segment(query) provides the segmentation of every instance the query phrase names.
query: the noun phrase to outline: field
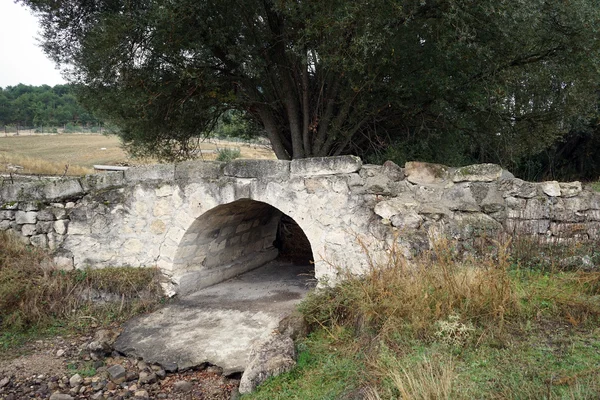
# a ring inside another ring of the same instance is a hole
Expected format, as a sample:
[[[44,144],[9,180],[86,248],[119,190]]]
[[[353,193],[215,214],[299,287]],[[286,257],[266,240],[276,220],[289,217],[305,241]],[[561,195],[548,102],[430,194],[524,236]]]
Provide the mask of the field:
[[[63,174],[68,164],[68,175],[79,175],[93,172],[93,165],[114,165],[124,163],[128,165],[146,164],[157,162],[153,160],[147,160],[131,159],[121,147],[121,143],[116,136],[96,134],[69,134],[47,135],[25,135],[0,137],[0,173],[12,172],[59,175]],[[252,158],[256,159],[275,158],[271,150],[261,145],[218,141],[214,140],[200,144],[203,152],[198,158],[206,160],[214,160],[219,149],[228,148],[239,148],[241,152],[241,158]],[[22,169],[14,166],[22,166]]]

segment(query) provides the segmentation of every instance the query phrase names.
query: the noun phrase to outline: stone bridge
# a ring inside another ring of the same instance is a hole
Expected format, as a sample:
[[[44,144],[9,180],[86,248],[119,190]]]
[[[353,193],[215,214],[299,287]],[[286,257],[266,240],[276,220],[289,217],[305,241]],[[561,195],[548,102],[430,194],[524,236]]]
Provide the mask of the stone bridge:
[[[445,233],[461,241],[480,234],[517,233],[555,239],[594,240],[600,238],[600,194],[584,188],[579,182],[563,183],[554,182],[532,183],[521,181],[496,165],[486,164],[455,168],[412,161],[402,168],[390,162],[381,165],[364,165],[356,156],[289,160],[236,160],[228,163],[194,162],[131,168],[123,172],[103,173],[80,178],[42,179],[25,182],[4,178],[0,191],[0,230],[14,231],[27,243],[52,250],[58,263],[64,268],[119,266],[158,266],[170,279],[172,292],[184,293],[208,286],[257,267],[277,257],[281,248],[282,218],[293,219],[309,241],[317,279],[334,283],[340,270],[360,273],[386,254],[386,249],[395,241],[408,255],[427,247],[433,234]]]

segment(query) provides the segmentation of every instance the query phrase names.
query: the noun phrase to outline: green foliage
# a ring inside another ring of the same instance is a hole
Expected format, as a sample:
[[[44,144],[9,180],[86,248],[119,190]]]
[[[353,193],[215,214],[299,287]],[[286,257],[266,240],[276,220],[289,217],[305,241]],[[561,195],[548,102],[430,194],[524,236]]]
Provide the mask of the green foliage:
[[[600,9],[593,0],[560,1],[556,0],[408,1],[266,1],[246,0],[236,3],[154,0],[138,2],[103,0],[83,4],[76,0],[22,0],[42,18],[44,49],[54,60],[70,67],[70,80],[77,85],[82,102],[115,125],[129,150],[175,160],[193,156],[198,139],[216,130],[235,134],[259,131],[268,137],[278,158],[295,158],[353,153],[379,160],[391,158],[402,163],[406,158],[460,164],[476,161],[496,162],[513,167],[523,166],[526,158],[543,152],[566,134],[576,119],[587,121],[594,116],[598,78]],[[230,127],[222,126],[230,112],[238,119]]]
[[[51,87],[47,85],[37,86],[20,85],[0,88],[0,126],[9,125],[19,126],[31,127],[35,126],[40,133],[57,133],[56,127],[67,125],[73,127],[74,123],[86,125],[99,125],[99,121],[83,109],[81,105],[76,101],[73,87],[69,85],[58,85]]]
[[[241,153],[239,148],[223,148],[218,150],[218,154],[216,158],[217,161],[227,162],[236,159],[240,157]]]

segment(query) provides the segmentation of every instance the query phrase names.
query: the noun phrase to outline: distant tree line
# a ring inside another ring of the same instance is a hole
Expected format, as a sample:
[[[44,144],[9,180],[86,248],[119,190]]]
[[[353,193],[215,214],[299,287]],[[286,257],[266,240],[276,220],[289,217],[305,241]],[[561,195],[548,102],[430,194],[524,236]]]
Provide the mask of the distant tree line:
[[[73,87],[69,85],[57,85],[53,87],[47,85],[33,86],[20,84],[16,86],[0,87],[0,128],[8,126],[23,127],[64,127],[68,125],[96,126],[101,125],[100,121],[82,107],[76,99]]]

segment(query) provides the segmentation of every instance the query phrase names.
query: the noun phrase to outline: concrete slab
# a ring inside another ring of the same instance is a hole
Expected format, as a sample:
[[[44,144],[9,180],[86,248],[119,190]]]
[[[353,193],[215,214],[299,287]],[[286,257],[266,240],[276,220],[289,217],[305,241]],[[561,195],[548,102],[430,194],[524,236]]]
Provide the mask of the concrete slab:
[[[143,358],[146,362],[172,366],[176,364],[180,370],[205,363],[221,366],[226,374],[241,372],[246,368],[251,347],[256,342],[267,338],[278,325],[282,318],[289,314],[316,283],[311,266],[298,266],[291,263],[276,260],[252,271],[180,298],[173,303],[151,314],[137,318],[128,322],[114,345],[117,350],[126,354]]]

